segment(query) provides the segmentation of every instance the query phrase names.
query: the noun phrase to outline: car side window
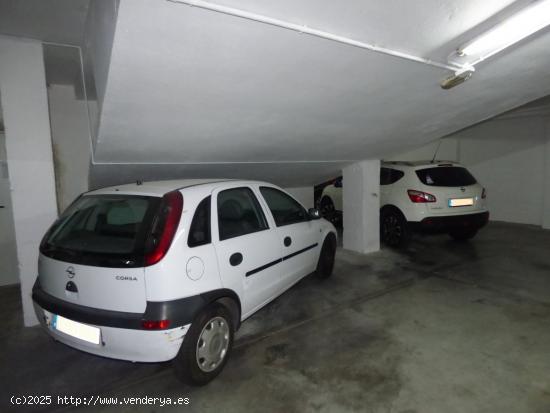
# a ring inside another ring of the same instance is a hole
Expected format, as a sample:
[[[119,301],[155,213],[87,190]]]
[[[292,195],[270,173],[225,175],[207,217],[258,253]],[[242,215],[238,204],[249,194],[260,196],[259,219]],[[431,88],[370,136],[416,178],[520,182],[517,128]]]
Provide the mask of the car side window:
[[[393,169],[391,169],[391,180],[390,178],[391,184],[395,183],[401,179],[404,175],[404,172],[399,170]]]
[[[208,244],[211,242],[211,230],[210,226],[211,218],[211,196],[208,196],[200,202],[196,209],[189,231],[188,244],[189,247],[195,247]]]
[[[309,216],[307,212],[298,202],[288,195],[281,191],[270,187],[261,187],[260,191],[266,202],[274,218],[277,227],[307,221],[309,220]]]
[[[389,185],[394,183],[401,179],[404,175],[404,172],[394,169],[382,167],[380,171],[380,185]]]
[[[220,240],[224,240],[264,230],[268,228],[267,222],[258,201],[250,188],[243,187],[225,190],[220,192],[217,199],[219,235]]]
[[[391,183],[390,180],[391,170],[388,168],[384,168],[384,167],[380,169],[380,185],[388,185]]]

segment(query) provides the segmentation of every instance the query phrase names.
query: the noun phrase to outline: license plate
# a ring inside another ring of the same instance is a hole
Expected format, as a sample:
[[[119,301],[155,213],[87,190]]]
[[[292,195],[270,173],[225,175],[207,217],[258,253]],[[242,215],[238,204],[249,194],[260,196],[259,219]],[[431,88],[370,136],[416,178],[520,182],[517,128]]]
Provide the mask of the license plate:
[[[91,326],[68,319],[58,315],[52,315],[51,325],[53,329],[64,333],[71,336],[90,343],[96,344],[100,344],[100,329],[96,327]]]
[[[475,203],[473,198],[461,198],[459,199],[449,199],[449,207],[456,207],[471,206]]]

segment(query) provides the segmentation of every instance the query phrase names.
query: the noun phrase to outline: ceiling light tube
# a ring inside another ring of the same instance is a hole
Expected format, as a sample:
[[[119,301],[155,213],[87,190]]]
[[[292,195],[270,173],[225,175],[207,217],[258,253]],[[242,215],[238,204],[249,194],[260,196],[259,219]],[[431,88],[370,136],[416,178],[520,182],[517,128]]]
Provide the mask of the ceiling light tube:
[[[480,62],[525,38],[537,32],[550,24],[550,0],[537,0],[527,7],[498,24],[488,31],[458,49],[457,53],[459,57],[466,58],[472,66],[473,65]]]

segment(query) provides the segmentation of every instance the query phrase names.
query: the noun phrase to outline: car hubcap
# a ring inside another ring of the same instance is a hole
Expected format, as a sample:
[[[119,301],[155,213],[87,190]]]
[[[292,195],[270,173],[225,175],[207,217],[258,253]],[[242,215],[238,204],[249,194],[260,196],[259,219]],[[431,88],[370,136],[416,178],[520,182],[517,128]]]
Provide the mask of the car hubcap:
[[[201,370],[205,372],[210,372],[216,369],[222,362],[227,352],[229,344],[229,327],[225,319],[221,317],[215,317],[205,324],[197,342],[196,355],[197,363]]]

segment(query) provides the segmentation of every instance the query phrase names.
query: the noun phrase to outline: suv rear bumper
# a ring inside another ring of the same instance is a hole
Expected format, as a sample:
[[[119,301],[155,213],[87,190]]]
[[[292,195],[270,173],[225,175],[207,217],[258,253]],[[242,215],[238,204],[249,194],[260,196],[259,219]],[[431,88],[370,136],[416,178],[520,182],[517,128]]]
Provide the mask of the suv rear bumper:
[[[411,229],[421,232],[430,233],[444,233],[458,229],[467,229],[478,230],[487,224],[489,217],[489,213],[487,210],[486,212],[470,214],[436,217],[428,217],[419,222],[409,222]]]

